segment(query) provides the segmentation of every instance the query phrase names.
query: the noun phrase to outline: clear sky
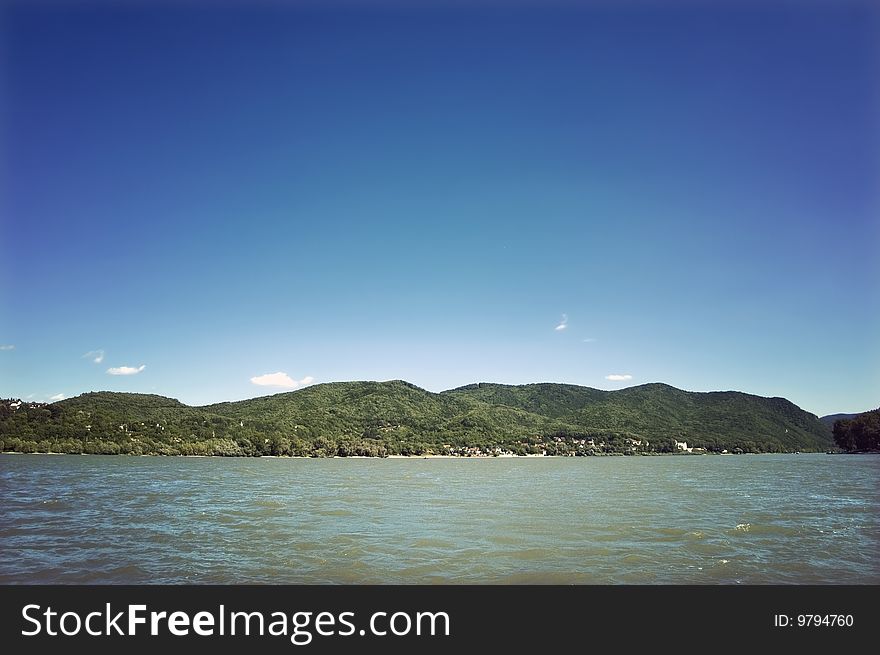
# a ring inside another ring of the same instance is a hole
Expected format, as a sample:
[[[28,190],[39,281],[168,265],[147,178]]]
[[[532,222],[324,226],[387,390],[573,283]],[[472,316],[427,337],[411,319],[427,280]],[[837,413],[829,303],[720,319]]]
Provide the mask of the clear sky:
[[[403,3],[185,3],[85,4],[5,3],[0,19],[0,151],[0,396],[47,400],[98,389],[160,393],[194,404],[244,398],[318,382],[401,378],[436,391],[477,381],[573,383],[608,389],[659,381],[692,391],[735,390],[786,398],[817,414],[866,410],[880,405],[880,10],[866,2],[677,4],[631,1],[623,3],[435,3],[429,8],[405,9]]]

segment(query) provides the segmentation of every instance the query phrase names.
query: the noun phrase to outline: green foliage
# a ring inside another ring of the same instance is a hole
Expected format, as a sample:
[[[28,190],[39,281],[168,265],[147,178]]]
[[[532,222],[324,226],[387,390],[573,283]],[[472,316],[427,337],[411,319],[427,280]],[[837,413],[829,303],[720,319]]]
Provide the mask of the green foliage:
[[[692,393],[657,384],[610,392],[571,385],[542,384],[518,386],[478,384],[436,394],[402,381],[323,384],[288,393],[202,407],[189,407],[175,400],[153,395],[103,392],[88,394],[51,404],[0,401],[0,447],[6,451],[33,452],[239,456],[367,456],[449,454],[463,455],[540,454],[579,456],[603,454],[652,454],[678,451],[676,440],[712,452],[780,452],[827,449],[831,442],[830,429],[816,418],[782,398],[763,398],[735,392]]]
[[[571,385],[538,384],[517,386],[478,383],[444,393],[455,396],[479,398],[483,402],[527,409],[551,416],[582,431],[614,434],[649,440],[660,453],[674,440],[687,442],[690,447],[703,448],[711,452],[739,449],[744,452],[782,452],[826,449],[830,445],[831,431],[816,417],[782,398],[767,398],[736,392],[695,393],[683,391],[664,384],[648,384],[616,391],[603,391]]]
[[[829,426],[829,427],[833,428],[834,424],[839,420],[846,420],[854,418],[859,415],[857,414],[836,413],[838,414],[835,414],[823,416],[819,419]]]
[[[876,451],[880,450],[880,407],[878,409],[859,414],[850,419],[842,419],[835,422],[833,430],[834,441],[841,448],[849,452],[857,452]]]

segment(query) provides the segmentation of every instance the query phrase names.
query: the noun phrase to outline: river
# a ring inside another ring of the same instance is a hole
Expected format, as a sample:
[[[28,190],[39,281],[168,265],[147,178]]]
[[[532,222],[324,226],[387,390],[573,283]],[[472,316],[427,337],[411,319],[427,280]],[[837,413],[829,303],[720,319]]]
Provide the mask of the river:
[[[880,456],[800,455],[438,459],[251,459],[41,455],[0,455],[0,583],[273,583],[780,584],[879,584],[880,576]]]

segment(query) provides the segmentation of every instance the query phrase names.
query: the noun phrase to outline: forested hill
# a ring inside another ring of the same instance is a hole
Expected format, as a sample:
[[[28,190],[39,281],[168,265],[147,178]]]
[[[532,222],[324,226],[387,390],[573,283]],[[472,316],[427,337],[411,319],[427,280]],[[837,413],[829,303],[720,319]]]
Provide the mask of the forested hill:
[[[850,420],[858,416],[858,414],[852,413],[839,413],[823,416],[819,419],[828,425],[833,428],[835,423],[840,420]]]
[[[654,383],[613,391],[605,391],[572,385],[538,384],[514,386],[494,384],[476,384],[448,391],[447,396],[475,398],[487,403],[524,409],[593,431],[630,434],[645,438],[673,437],[694,446],[715,450],[739,446],[754,449],[772,450],[774,445],[785,451],[827,448],[832,440],[830,429],[814,415],[806,412],[784,398],[768,398],[732,391],[701,393],[684,391],[665,384]]]
[[[880,408],[853,415],[836,415],[844,417],[836,420],[833,426],[833,437],[836,444],[842,449],[848,452],[880,452]]]
[[[683,447],[712,452],[781,452],[824,450],[833,444],[828,425],[783,398],[765,398],[737,392],[692,393],[655,383],[611,392],[564,384],[501,385],[476,384],[436,394],[402,381],[333,383],[316,385],[292,392],[194,408],[163,396],[107,392],[90,393],[51,404],[0,400],[0,443],[4,451],[143,454],[374,456],[394,454],[540,454],[581,455],[680,452]]]

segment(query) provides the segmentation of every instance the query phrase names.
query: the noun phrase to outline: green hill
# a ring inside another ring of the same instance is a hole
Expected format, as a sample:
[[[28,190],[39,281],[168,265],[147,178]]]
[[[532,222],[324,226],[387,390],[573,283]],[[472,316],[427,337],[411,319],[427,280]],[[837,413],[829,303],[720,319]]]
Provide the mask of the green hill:
[[[848,452],[880,452],[880,408],[853,415],[841,415],[851,417],[839,419],[834,423],[833,430],[834,441],[840,448]]]
[[[487,384],[471,385],[445,392],[456,397],[474,397],[491,404],[502,404],[537,412],[589,432],[604,432],[666,442],[670,439],[687,442],[689,446],[715,450],[740,448],[745,451],[793,450],[822,450],[831,444],[830,429],[816,417],[783,398],[767,398],[733,391],[702,393],[682,391],[668,385],[655,383],[613,391],[604,391],[571,385],[538,384],[518,386]]]
[[[859,415],[855,413],[838,413],[820,417],[820,420],[828,425],[833,428],[834,424],[839,420],[850,420]]]
[[[195,408],[163,396],[106,392],[90,393],[52,404],[0,401],[0,445],[7,451],[142,454],[381,456],[392,454],[551,454],[578,455],[677,452],[676,441],[709,451],[778,452],[827,449],[832,444],[829,426],[784,399],[760,397],[737,392],[692,393],[657,383],[612,392],[564,384],[501,385],[475,384],[435,394],[403,381],[323,383],[292,392]]]
[[[459,447],[484,447],[508,445],[533,437],[539,443],[539,436],[560,427],[553,420],[517,408],[490,405],[479,400],[432,393],[404,381],[384,382],[351,382],[317,385],[297,391],[243,401],[208,406],[203,409],[235,420],[245,427],[251,426],[260,432],[278,431],[295,442],[318,443],[325,453],[333,449],[326,443],[344,444],[350,455],[352,448],[376,446],[387,454],[413,454],[442,451],[444,445]]]

